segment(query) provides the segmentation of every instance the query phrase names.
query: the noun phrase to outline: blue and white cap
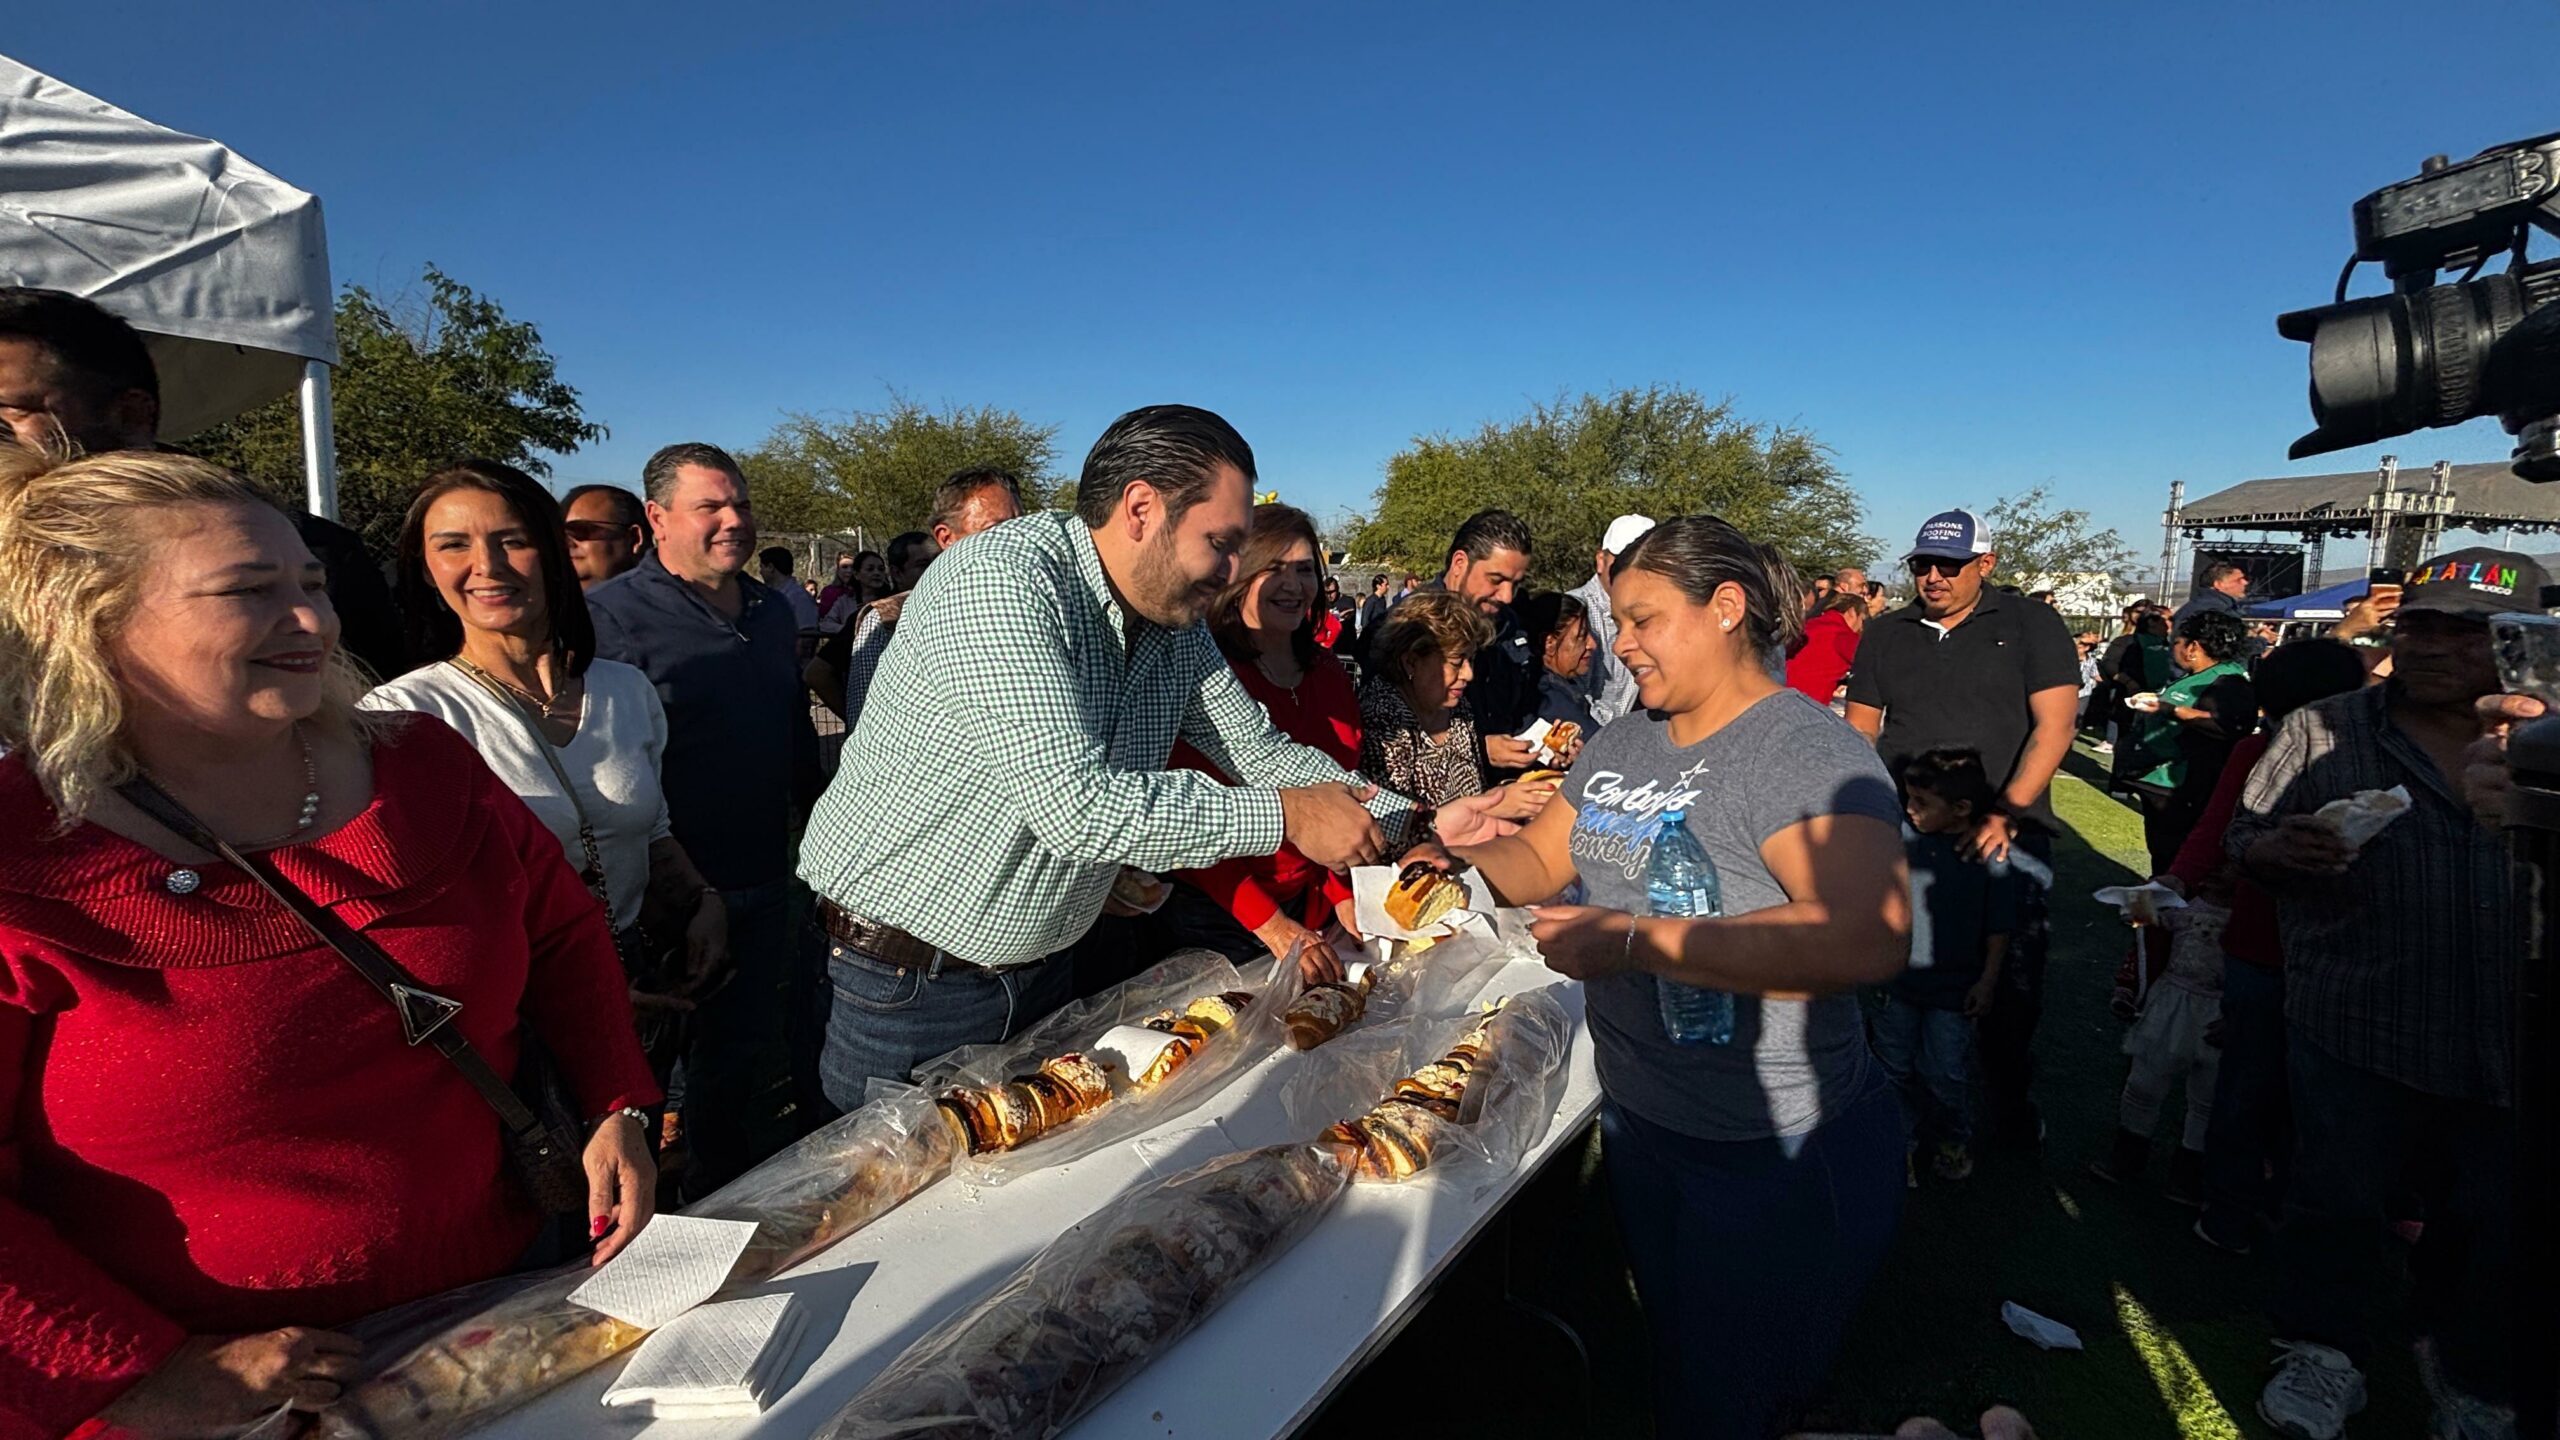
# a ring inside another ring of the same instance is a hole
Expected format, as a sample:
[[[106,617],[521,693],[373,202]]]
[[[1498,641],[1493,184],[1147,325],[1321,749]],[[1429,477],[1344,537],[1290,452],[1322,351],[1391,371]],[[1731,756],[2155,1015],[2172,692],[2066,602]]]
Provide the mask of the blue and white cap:
[[[1912,548],[1905,557],[1906,561],[1922,557],[1964,560],[1974,559],[1991,552],[1988,532],[1978,516],[1968,510],[1957,509],[1938,513],[1928,518],[1919,529]]]

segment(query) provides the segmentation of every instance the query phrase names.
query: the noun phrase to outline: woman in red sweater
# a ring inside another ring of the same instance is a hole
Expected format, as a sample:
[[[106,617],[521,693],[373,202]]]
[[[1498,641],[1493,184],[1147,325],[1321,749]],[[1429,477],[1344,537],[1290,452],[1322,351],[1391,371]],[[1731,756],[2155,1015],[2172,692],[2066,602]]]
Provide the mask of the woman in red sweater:
[[[236,849],[266,854],[276,870],[461,1008],[451,1020],[503,1079],[538,1037],[590,1122],[584,1160],[599,1261],[648,1221],[655,1179],[638,1108],[655,1102],[603,912],[565,863],[559,844],[456,734],[428,717],[363,717],[318,567],[288,521],[233,475],[189,458],[125,450],[63,463],[0,446],[0,876],[0,1440],[65,1435],[168,1437],[228,1434],[281,1406],[324,1407],[356,1364],[354,1342],[318,1328],[510,1270],[545,1223],[510,1181],[497,1116],[433,1046],[410,1046],[388,1001],[247,876],[150,821],[113,788],[138,771]]]
[[[1323,751],[1347,769],[1358,769],[1362,733],[1357,699],[1345,668],[1315,639],[1322,566],[1316,530],[1305,512],[1283,504],[1257,505],[1235,576],[1209,612],[1209,625],[1241,681],[1291,739]],[[1205,947],[1242,962],[1300,947],[1300,970],[1309,983],[1339,978],[1353,910],[1348,883],[1285,845],[1273,856],[1229,860],[1208,869],[1177,872],[1172,893],[1149,926],[1161,948]],[[1233,781],[1196,749],[1177,743],[1170,762]]]
[[[1867,615],[1866,597],[1844,593],[1832,597],[1806,622],[1802,644],[1786,661],[1785,684],[1828,707],[1851,669]]]

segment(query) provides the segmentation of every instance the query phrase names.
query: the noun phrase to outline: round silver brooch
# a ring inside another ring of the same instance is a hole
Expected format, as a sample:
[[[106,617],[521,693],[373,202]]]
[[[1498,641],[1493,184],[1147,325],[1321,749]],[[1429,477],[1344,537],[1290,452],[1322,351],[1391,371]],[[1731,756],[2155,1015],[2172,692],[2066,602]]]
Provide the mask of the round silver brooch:
[[[201,878],[193,869],[179,868],[169,873],[165,880],[165,887],[172,895],[185,896],[199,889]]]

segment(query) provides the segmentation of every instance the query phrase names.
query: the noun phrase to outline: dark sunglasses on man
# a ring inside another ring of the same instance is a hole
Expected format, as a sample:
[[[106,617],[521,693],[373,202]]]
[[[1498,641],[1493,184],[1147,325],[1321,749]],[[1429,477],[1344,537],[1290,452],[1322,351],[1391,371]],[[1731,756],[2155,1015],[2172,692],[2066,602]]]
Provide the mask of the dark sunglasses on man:
[[[608,539],[627,532],[634,527],[611,521],[581,519],[566,521],[564,525],[565,532],[570,539],[583,542],[592,542]]]
[[[1953,578],[1975,563],[1973,559],[1959,559],[1929,556],[1914,556],[1907,562],[1910,573],[1915,579],[1922,578],[1933,572],[1942,577]]]

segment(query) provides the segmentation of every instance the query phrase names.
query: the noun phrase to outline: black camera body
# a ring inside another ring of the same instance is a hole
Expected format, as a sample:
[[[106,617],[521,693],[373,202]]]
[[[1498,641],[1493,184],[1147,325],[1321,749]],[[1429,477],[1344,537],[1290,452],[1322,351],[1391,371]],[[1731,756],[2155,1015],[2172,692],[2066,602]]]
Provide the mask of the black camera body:
[[[2513,470],[2528,482],[2560,481],[2560,292],[2560,259],[2528,262],[2525,242],[2534,229],[2560,237],[2560,133],[2496,147],[2457,163],[2434,156],[2415,177],[2379,189],[2355,204],[2356,251],[2339,279],[2335,303],[2279,316],[2279,334],[2310,345],[2310,404],[2316,427],[2288,449],[2296,459],[2494,414],[2516,441]],[[2394,285],[2390,294],[2349,300],[2345,290],[2357,264],[2379,262]],[[2504,271],[2482,277],[2481,270],[2503,250],[2512,258]],[[2435,283],[2449,269],[2463,272],[2452,283]]]

